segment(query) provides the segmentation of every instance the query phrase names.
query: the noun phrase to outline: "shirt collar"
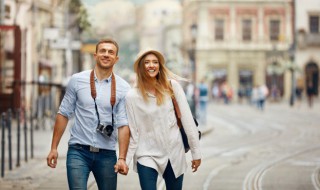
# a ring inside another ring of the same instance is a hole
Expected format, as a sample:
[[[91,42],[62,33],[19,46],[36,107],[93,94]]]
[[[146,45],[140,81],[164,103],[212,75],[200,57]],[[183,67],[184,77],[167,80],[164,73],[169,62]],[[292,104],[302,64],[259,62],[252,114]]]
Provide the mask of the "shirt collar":
[[[112,76],[113,72],[112,72],[108,78],[102,80],[102,81],[106,81],[107,83],[111,81]],[[98,79],[96,75],[96,73],[94,70],[94,77],[95,81],[98,81]]]

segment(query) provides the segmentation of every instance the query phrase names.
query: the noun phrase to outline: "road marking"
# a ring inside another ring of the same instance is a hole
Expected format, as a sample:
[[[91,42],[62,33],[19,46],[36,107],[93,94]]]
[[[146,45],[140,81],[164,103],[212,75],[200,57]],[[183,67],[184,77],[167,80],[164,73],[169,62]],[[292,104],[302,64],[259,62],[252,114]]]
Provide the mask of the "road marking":
[[[209,175],[206,179],[204,184],[203,185],[203,190],[208,190],[208,189],[210,186],[210,182],[212,181],[213,177],[217,175],[220,171],[229,166],[230,166],[229,164],[225,164],[223,165],[222,165],[211,171]]]
[[[295,152],[295,153],[284,156],[278,159],[272,160],[266,163],[262,164],[259,165],[254,168],[247,174],[243,183],[243,190],[257,190],[262,189],[262,178],[268,170],[269,170],[276,165],[280,163],[295,157],[299,155],[303,154],[307,152],[313,151],[320,148],[320,146],[316,146],[308,149],[302,149],[298,151]],[[316,189],[319,190],[320,190],[320,189]]]
[[[320,167],[317,167],[314,171],[311,177],[312,178],[312,182],[316,190],[320,190],[320,183],[319,181],[320,177],[319,179],[320,175],[319,177],[320,171]]]

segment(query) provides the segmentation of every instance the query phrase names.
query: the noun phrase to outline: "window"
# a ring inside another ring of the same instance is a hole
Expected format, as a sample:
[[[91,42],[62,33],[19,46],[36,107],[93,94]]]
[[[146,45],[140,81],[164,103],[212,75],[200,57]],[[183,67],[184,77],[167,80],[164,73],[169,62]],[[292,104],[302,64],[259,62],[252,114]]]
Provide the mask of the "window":
[[[246,19],[242,20],[242,39],[245,41],[251,41],[252,37],[252,21],[249,19]]]
[[[279,40],[280,28],[280,20],[271,20],[270,23],[270,32],[269,30],[270,40],[273,41],[277,41]]]
[[[6,19],[10,19],[11,9],[11,7],[7,5],[5,5],[5,12],[4,16]]]
[[[222,19],[215,19],[215,40],[224,40],[224,20]]]
[[[319,33],[319,16],[309,16],[309,27],[310,33]]]

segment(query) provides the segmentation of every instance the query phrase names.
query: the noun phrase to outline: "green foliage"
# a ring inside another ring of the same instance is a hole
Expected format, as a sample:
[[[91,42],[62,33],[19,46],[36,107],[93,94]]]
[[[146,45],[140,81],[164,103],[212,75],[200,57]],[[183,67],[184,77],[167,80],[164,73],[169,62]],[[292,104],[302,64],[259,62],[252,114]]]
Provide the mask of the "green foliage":
[[[81,1],[79,0],[71,0],[69,6],[69,13],[74,17],[75,17],[74,23],[72,25],[78,26],[80,33],[84,31],[88,31],[90,29],[91,25],[91,24],[88,20],[88,14],[86,8],[83,6]]]

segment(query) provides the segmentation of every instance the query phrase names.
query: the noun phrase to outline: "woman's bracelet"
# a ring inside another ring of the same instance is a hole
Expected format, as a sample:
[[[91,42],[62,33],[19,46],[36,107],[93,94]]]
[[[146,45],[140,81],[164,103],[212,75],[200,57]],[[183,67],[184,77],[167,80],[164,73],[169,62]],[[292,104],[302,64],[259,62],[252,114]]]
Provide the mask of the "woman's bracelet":
[[[120,158],[122,157],[118,158],[119,161],[121,159],[125,161],[127,160],[124,158]]]

